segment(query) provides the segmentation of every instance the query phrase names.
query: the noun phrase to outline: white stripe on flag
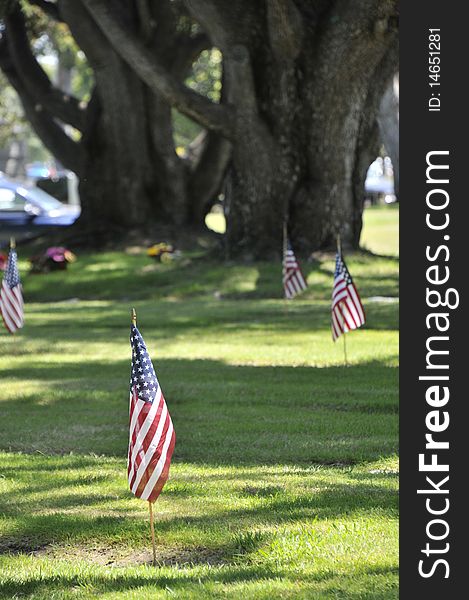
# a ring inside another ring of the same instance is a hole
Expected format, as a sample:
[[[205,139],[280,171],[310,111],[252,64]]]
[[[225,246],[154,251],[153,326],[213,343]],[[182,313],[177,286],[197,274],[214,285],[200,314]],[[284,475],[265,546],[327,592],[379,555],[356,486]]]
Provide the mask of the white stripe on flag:
[[[133,485],[131,491],[135,494],[142,477],[154,454],[157,449],[158,444],[161,438],[162,432],[164,428],[166,421],[168,413],[167,407],[164,401],[162,413],[154,436],[138,468],[135,480]]]
[[[332,311],[332,321],[333,337],[334,341],[339,337],[341,333],[341,329],[338,322],[337,323],[337,318],[335,313],[336,312]]]
[[[346,301],[343,303],[346,309],[348,317],[348,319],[351,329],[355,329],[359,326],[359,322],[358,315],[352,301],[351,300],[349,296]]]
[[[21,321],[21,305],[18,301],[15,295],[13,290],[5,289],[4,288],[2,298],[3,298],[4,308],[14,317],[19,321]]]
[[[173,432],[173,426],[171,420],[170,422],[163,447],[161,456],[150,478],[145,487],[141,496],[142,499],[147,500],[160,476],[166,462],[167,454],[168,449],[170,444]]]
[[[341,308],[346,322],[349,329],[350,330],[352,330],[356,328],[356,324],[353,318],[353,316],[350,310],[350,307],[348,299],[347,301],[341,303]]]
[[[134,409],[129,427],[129,434],[128,457],[128,468],[130,468],[128,476],[129,482],[133,475],[135,464],[131,460],[130,456],[131,450],[135,449],[135,445],[132,441],[133,435],[138,417],[145,404],[144,401],[137,398],[137,400],[134,405]],[[130,397],[130,403],[132,402],[133,392],[131,392]]]
[[[354,285],[353,284],[350,286],[350,294],[355,306],[357,311],[359,315],[360,323],[363,324],[365,323],[365,317],[362,304]]]
[[[161,397],[161,389],[162,388],[158,387],[157,397],[156,397],[151,406],[151,407],[146,416],[142,426],[138,432],[135,442],[133,450],[130,461],[132,465],[134,465],[136,456],[140,450],[143,442],[148,431],[154,419],[159,406],[160,401]],[[129,484],[131,479],[129,478]]]

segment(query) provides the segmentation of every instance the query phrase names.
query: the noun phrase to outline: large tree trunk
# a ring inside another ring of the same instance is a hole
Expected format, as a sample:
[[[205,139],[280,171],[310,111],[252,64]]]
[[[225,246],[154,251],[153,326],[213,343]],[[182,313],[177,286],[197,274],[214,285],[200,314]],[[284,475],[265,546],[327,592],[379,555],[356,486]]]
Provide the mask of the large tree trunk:
[[[283,224],[287,220],[289,234],[297,252],[306,254],[318,248],[332,246],[340,233],[344,245],[357,246],[360,238],[363,203],[363,185],[367,167],[377,153],[376,119],[379,103],[396,65],[397,53],[389,49],[395,47],[396,31],[393,21],[395,8],[393,2],[337,2],[323,14],[311,13],[299,3],[295,6],[290,0],[273,0],[267,4],[266,14],[257,14],[257,22],[267,21],[268,27],[251,35],[244,29],[238,33],[239,48],[233,52],[232,41],[220,36],[218,43],[225,44],[225,59],[229,81],[229,100],[237,106],[235,141],[226,200],[228,252],[232,255],[240,252],[262,257],[280,253]],[[249,57],[243,55],[242,48],[248,49]]]
[[[270,0],[264,3],[240,2],[221,4],[213,0],[185,0],[193,15],[210,34],[224,56],[227,103],[235,107],[227,134],[233,141],[233,156],[226,185],[225,202],[228,254],[246,254],[257,257],[266,257],[281,252],[283,224],[288,222],[288,231],[297,252],[305,254],[322,247],[332,245],[339,233],[345,245],[357,246],[360,237],[363,190],[366,162],[376,148],[376,116],[380,99],[391,74],[396,68],[397,55],[391,52],[392,60],[386,58],[397,44],[396,3],[392,0],[345,0],[309,2],[300,0]]]
[[[81,179],[80,190],[84,203],[81,221],[88,229],[111,225],[142,228],[155,222],[180,226],[195,222],[202,223],[205,214],[194,215],[189,205],[190,168],[176,155],[173,137],[171,105],[149,89],[116,52],[80,4],[72,0],[62,0],[61,8],[75,38],[85,53],[93,69],[96,83],[95,93],[97,106],[94,121],[90,123],[83,141],[86,156]],[[188,67],[184,62],[193,58],[190,52],[187,58],[180,49],[170,52],[175,40],[166,32],[167,40],[162,33],[151,49],[165,61],[168,69],[174,69],[180,77]],[[131,24],[133,16],[137,34],[151,36],[149,16],[143,15],[148,20],[141,22],[130,10],[124,16]],[[172,19],[171,11],[161,14],[163,3],[159,7],[159,24],[163,18]]]

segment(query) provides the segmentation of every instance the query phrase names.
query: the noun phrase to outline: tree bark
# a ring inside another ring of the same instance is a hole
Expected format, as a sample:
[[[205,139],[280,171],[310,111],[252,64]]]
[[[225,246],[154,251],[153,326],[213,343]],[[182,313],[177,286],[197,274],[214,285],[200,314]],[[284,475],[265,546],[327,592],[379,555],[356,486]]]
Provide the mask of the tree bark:
[[[398,97],[399,82],[398,77],[394,76],[390,81],[381,102],[377,119],[382,140],[386,150],[393,164],[395,196],[399,197],[399,95]]]
[[[375,122],[380,99],[390,75],[384,68],[388,56],[393,55],[393,60],[398,58],[391,52],[397,43],[397,34],[393,20],[395,7],[392,2],[375,2],[371,0],[360,4],[344,1],[335,3],[321,19],[321,33],[311,49],[317,59],[305,70],[303,96],[311,108],[309,139],[306,143],[307,149],[306,172],[300,190],[300,198],[293,197],[292,236],[301,250],[308,252],[310,248],[334,246],[337,234],[341,235],[343,246],[358,247],[361,229],[361,215],[363,208],[363,185],[367,167],[376,155],[376,137]]]
[[[232,128],[233,156],[226,181],[225,202],[228,254],[266,258],[281,253],[283,223],[287,220],[289,235],[298,254],[307,254],[318,248],[332,246],[339,232],[345,245],[357,247],[360,236],[364,178],[376,148],[376,117],[380,100],[397,62],[396,4],[392,1],[364,0],[359,3],[348,0],[310,3],[290,0],[273,0],[264,4],[239,2],[228,5],[214,0],[185,0],[188,6],[224,53],[227,102],[233,107]],[[243,19],[241,12],[250,16],[249,20]]]

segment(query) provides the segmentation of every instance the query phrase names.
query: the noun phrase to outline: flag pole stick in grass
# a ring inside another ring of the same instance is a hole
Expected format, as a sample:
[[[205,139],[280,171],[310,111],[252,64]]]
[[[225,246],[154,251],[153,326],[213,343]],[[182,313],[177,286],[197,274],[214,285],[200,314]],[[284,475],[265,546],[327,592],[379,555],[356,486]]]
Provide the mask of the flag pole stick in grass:
[[[343,337],[343,341],[344,361],[344,366],[348,366],[346,365],[348,364],[347,359],[346,336],[344,331]],[[340,232],[337,236],[337,252],[340,256],[342,255],[341,244],[341,239]]]
[[[148,501],[149,505],[153,556],[153,565],[156,566],[156,551],[152,503],[156,501],[168,478],[170,463],[175,443],[175,433],[169,412],[144,341],[137,327],[136,311],[133,307],[131,314],[131,328],[130,339],[132,351],[130,386],[128,472],[128,480],[131,491],[136,497]]]
[[[154,523],[153,506],[151,500],[147,503],[149,504],[150,520],[150,525],[152,544],[152,546],[153,566],[156,566],[156,547],[155,538]]]
[[[347,356],[346,339],[346,334],[344,334],[343,337],[343,341],[344,359],[344,365],[346,366],[348,365]]]
[[[345,333],[344,331],[343,337],[343,341],[344,361],[344,366],[347,366],[348,363],[347,358],[346,337]],[[340,232],[337,236],[337,252],[340,256],[342,255],[341,244],[341,239]]]
[[[331,321],[332,336],[334,343],[342,334],[344,346],[344,363],[347,367],[347,362],[346,341],[345,337],[347,333],[360,327],[365,324],[365,314],[361,300],[352,278],[343,259],[342,254],[340,234],[337,235],[337,251],[332,294]]]

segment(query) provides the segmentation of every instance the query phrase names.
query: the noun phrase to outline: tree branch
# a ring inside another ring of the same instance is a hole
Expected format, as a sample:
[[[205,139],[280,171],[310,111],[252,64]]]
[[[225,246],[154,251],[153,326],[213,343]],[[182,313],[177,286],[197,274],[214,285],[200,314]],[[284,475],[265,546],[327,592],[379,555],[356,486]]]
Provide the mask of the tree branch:
[[[140,24],[142,36],[144,41],[147,42],[149,41],[152,35],[154,28],[155,23],[152,18],[152,14],[147,0],[136,0],[136,8]]]
[[[182,0],[194,19],[201,24],[202,28],[208,33],[214,45],[220,49],[226,58],[232,47],[239,44],[249,46],[251,41],[258,38],[262,27],[263,6],[264,2],[254,2],[250,0],[235,0],[231,1],[221,0]]]
[[[245,46],[241,45],[236,45],[232,49],[229,55],[224,57],[224,69],[226,85],[226,96],[229,102],[238,108],[238,112],[243,114],[246,118],[247,114],[252,118],[258,115],[258,108],[254,77],[249,52]]]
[[[99,71],[107,68],[113,57],[116,54],[107,39],[79,0],[60,0],[60,9],[69,27],[73,37],[78,45],[85,54],[90,65],[95,73],[95,79]]]
[[[10,83],[20,97],[26,116],[42,141],[64,166],[80,174],[83,162],[83,153],[80,145],[67,136],[61,127],[57,124],[52,116],[39,104],[35,102],[24,84],[23,79],[19,75],[14,62],[9,54],[6,34],[0,43],[0,67],[5,74]]]
[[[377,118],[377,121],[383,143],[386,150],[392,161],[393,166],[395,195],[399,197],[399,113],[398,92],[396,93],[396,81],[394,76],[389,82],[386,90],[381,100]]]
[[[178,110],[210,130],[219,132],[228,137],[231,135],[230,109],[226,106],[216,104],[190,89],[180,82],[176,80],[155,60],[151,52],[133,35],[118,22],[107,2],[103,0],[81,0],[81,1],[116,51],[148,86],[156,93],[161,95],[165,100]]]
[[[204,133],[203,148],[190,178],[188,186],[188,191],[190,198],[190,210],[196,222],[202,223],[211,208],[216,201],[216,196],[220,191],[223,179],[228,165],[231,158],[231,145],[229,141],[212,132]]]
[[[188,38],[179,35],[179,41],[176,46],[177,50],[172,63],[172,73],[183,78],[185,78],[193,63],[203,51],[213,47],[209,37],[204,33],[200,33],[196,35]]]
[[[303,37],[303,27],[301,15],[292,0],[270,0],[266,2],[267,12],[267,18],[270,44],[277,61],[282,62],[288,62],[297,58],[301,50]]]
[[[32,52],[26,30],[24,19],[20,8],[16,7],[5,19],[7,31],[10,56],[15,63],[17,72],[21,75],[24,85],[30,96],[43,105],[60,120],[71,125],[81,131],[84,124],[84,112],[80,107],[77,99],[62,92],[53,86],[49,78],[37,61]]]
[[[38,7],[48,16],[54,20],[59,22],[63,21],[60,14],[59,8],[56,2],[54,2],[47,0],[29,0],[29,3]]]
[[[322,17],[322,23],[321,32],[318,36],[317,51],[317,63],[325,65],[321,75],[330,88],[334,80],[340,80],[344,78],[355,80],[373,69],[374,65],[378,63],[392,41],[397,36],[396,17],[398,11],[397,0],[362,0],[358,3],[354,0],[336,0],[329,12]],[[342,48],[347,44],[348,52],[344,53]],[[361,39],[364,43],[356,43],[357,39]],[[323,89],[317,82],[318,90]],[[336,40],[341,40],[340,45]]]
[[[398,52],[398,40],[397,33],[389,48],[374,70],[368,82],[367,96],[362,111],[362,115],[356,144],[352,180],[354,199],[354,213],[352,217],[352,228],[356,244],[358,245],[362,224],[362,213],[364,197],[364,186],[367,170],[370,164],[377,156],[381,142],[377,119],[380,103],[387,86],[392,82],[393,75],[396,71],[399,57]]]

